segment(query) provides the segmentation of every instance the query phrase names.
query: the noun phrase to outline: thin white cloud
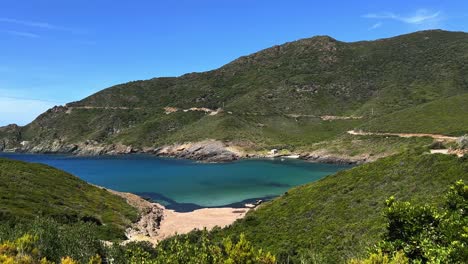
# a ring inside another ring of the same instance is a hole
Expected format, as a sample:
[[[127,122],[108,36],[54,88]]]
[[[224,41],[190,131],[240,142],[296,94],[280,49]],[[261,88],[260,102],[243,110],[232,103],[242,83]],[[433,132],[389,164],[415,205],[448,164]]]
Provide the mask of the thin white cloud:
[[[38,28],[52,30],[70,31],[74,31],[73,29],[60,26],[54,25],[44,22],[31,21],[21,20],[3,17],[0,17],[0,22],[14,24],[25,26]]]
[[[31,96],[32,92],[30,89],[23,89],[9,88],[11,89],[4,88],[0,88],[0,98],[7,99],[15,100],[34,101],[46,103],[50,103],[57,104],[57,105],[64,104],[64,102],[60,102],[59,100],[48,99],[43,97],[42,98],[33,96]]]
[[[381,27],[383,24],[382,22],[378,22],[376,23],[369,28],[369,30],[374,30]]]
[[[6,33],[7,34],[21,37],[34,38],[38,38],[41,37],[37,34],[32,33],[28,32],[19,31],[7,30],[1,30],[0,32]]]
[[[20,101],[32,101],[45,103],[49,103],[59,105],[61,105],[65,103],[56,101],[52,100],[42,99],[37,99],[24,97],[6,96],[1,96],[0,94],[0,98],[4,99],[8,99]]]
[[[441,11],[431,12],[426,9],[420,9],[410,15],[402,15],[389,12],[379,13],[372,13],[364,15],[363,17],[373,19],[389,19],[413,25],[425,25],[435,24],[441,20]]]
[[[0,17],[0,24],[12,24],[11,26],[15,25],[22,28],[29,28],[35,31],[41,31],[41,33],[45,30],[50,31],[59,31],[74,34],[82,35],[87,33],[86,31],[79,29],[65,27],[52,24],[46,22],[42,22],[16,19],[5,17]],[[0,30],[0,32],[21,37],[36,38],[40,38],[42,34],[29,32],[29,30]],[[97,44],[93,41],[89,40],[80,41],[80,40],[76,43],[84,45],[92,45]]]

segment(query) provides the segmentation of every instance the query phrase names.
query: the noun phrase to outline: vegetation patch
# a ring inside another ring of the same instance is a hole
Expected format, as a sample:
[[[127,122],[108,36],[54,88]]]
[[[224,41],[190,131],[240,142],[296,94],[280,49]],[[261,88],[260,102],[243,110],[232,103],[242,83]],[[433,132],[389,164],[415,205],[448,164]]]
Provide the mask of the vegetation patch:
[[[385,207],[384,201],[392,196],[400,200],[411,201],[415,206],[431,201],[435,207],[441,206],[447,186],[461,179],[468,181],[468,160],[446,155],[405,153],[383,159],[332,175],[313,183],[291,189],[280,197],[259,207],[258,209],[247,214],[245,218],[236,222],[229,228],[216,232],[215,236],[223,237],[242,233],[255,245],[270,251],[276,255],[281,262],[290,259],[298,261],[305,255],[314,255],[325,263],[342,263],[351,258],[364,256],[367,248],[375,244],[385,232],[385,218],[381,213]]]
[[[468,94],[464,94],[458,96],[442,99],[403,110],[371,120],[360,127],[363,131],[378,132],[409,133],[425,133],[442,134],[460,136],[468,133]]]
[[[127,204],[125,200],[103,189],[93,186],[74,176],[49,166],[5,159],[0,159],[0,221],[19,219],[21,221],[29,221],[39,216],[52,218],[61,223],[88,222],[96,224],[102,239],[111,239],[124,238],[124,229],[132,222],[137,220],[138,214],[136,209]]]

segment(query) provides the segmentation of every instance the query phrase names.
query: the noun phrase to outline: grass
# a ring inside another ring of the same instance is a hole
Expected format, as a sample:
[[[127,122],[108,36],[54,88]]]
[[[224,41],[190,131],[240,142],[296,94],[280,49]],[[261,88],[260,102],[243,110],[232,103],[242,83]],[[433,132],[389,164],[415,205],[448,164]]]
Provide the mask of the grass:
[[[359,128],[365,131],[378,132],[411,133],[432,133],[461,136],[460,135],[468,134],[468,93],[463,95],[455,96],[438,100],[399,111],[370,121]]]
[[[49,166],[5,159],[0,159],[0,219],[6,220],[15,218],[32,220],[37,216],[50,217],[62,222],[90,221],[98,223],[102,239],[110,239],[123,238],[125,228],[132,222],[136,221],[138,216],[136,209],[127,204],[125,200],[110,193],[106,190],[90,185],[74,176]]]
[[[405,138],[394,136],[383,136],[373,135],[359,136],[344,134],[333,139],[317,143],[300,150],[306,151],[309,150],[326,153],[330,155],[353,158],[358,157],[363,157],[376,158],[388,156],[414,149],[431,145],[433,139],[428,137],[422,138]]]
[[[217,231],[215,236],[221,237],[245,233],[248,239],[255,245],[275,253],[282,259],[296,260],[304,252],[312,252],[324,259],[324,263],[342,263],[351,258],[364,256],[367,248],[379,240],[384,230],[384,218],[382,212],[385,200],[393,195],[399,200],[411,201],[415,204],[422,204],[428,201],[440,201],[448,186],[458,180],[468,181],[468,160],[445,155],[406,153],[381,159],[373,163],[367,164],[329,176],[319,181],[291,189],[280,197],[259,207],[257,210],[249,212],[246,217],[225,230]]]
[[[316,118],[294,118],[282,116],[240,116],[226,114],[222,114],[218,116],[207,116],[168,137],[165,141],[170,142],[198,141],[211,138],[227,141],[236,141],[255,142],[255,150],[267,148],[282,148],[293,150],[318,142],[330,139],[351,129],[362,122],[359,120],[348,120],[322,121]]]

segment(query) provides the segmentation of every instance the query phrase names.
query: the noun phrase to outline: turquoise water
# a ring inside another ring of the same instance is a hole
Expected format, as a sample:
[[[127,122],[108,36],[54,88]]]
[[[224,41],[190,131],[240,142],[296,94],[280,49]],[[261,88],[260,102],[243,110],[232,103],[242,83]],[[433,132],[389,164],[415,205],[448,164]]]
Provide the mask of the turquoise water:
[[[59,155],[45,155],[2,153],[0,157],[4,157],[31,162],[44,163],[71,173],[90,183],[119,191],[132,192],[162,203],[178,211],[189,211],[203,207],[241,206],[246,202],[258,199],[268,199],[280,195],[292,187],[306,183],[312,182],[343,169],[350,168],[346,166],[309,163],[297,160],[247,160],[230,163],[216,164],[204,164],[187,160],[167,159],[141,155],[114,156],[82,157]]]

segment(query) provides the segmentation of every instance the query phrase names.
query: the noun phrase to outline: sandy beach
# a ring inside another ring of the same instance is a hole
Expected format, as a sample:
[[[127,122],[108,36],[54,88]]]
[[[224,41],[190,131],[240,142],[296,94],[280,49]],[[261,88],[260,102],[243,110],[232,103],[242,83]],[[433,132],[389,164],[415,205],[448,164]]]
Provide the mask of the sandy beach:
[[[139,210],[141,217],[138,222],[134,223],[131,228],[127,229],[127,236],[130,241],[148,241],[155,244],[162,240],[178,234],[184,234],[196,229],[206,229],[211,230],[214,226],[225,227],[233,223],[238,219],[243,218],[250,208],[208,208],[200,209],[190,212],[179,213],[173,210],[167,209],[163,206],[157,203],[150,202],[136,195],[129,193],[125,193],[109,190],[111,192],[127,200],[128,203]]]
[[[160,226],[159,234],[156,238],[158,241],[172,236],[176,234],[184,234],[196,229],[201,229],[205,228],[209,230],[216,226],[223,227],[230,225],[236,220],[242,218],[248,210],[247,208],[204,208],[191,212],[181,213],[166,209],[164,212],[164,216]]]

